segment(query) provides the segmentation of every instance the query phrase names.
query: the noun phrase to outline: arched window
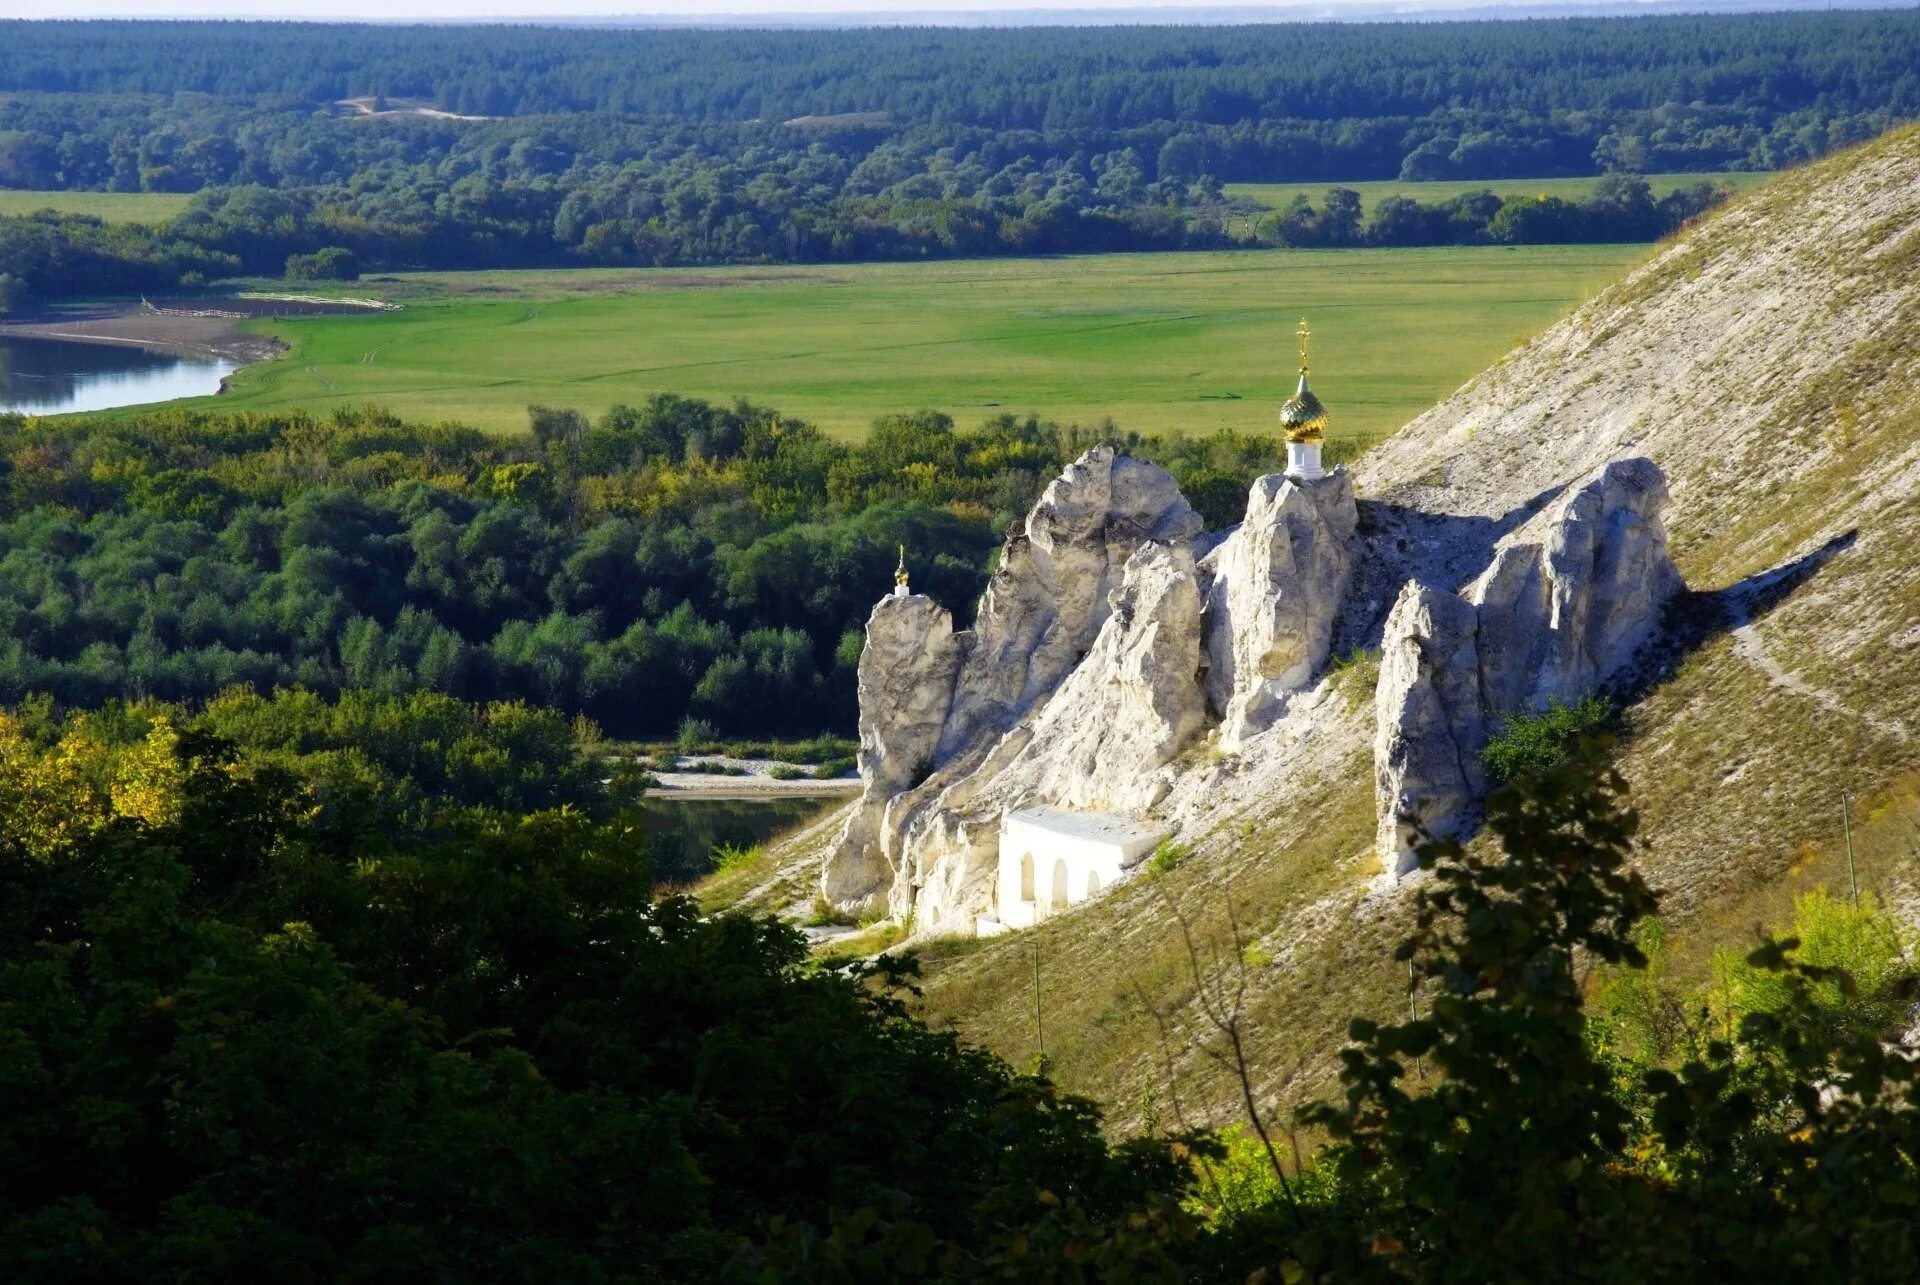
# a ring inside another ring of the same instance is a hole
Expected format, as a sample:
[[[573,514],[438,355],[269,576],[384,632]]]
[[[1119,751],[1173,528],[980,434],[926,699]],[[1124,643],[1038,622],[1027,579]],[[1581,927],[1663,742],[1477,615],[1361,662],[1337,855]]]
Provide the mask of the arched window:
[[[1101,885],[1100,877],[1097,871],[1089,871],[1086,886],[1086,895],[1089,899],[1094,896],[1100,891]]]
[[[1030,852],[1022,854],[1020,861],[1020,896],[1023,901],[1030,902],[1035,901],[1035,865],[1033,856]]]
[[[1051,907],[1056,910],[1067,908],[1069,901],[1068,889],[1069,875],[1067,862],[1063,859],[1057,859],[1052,878]]]

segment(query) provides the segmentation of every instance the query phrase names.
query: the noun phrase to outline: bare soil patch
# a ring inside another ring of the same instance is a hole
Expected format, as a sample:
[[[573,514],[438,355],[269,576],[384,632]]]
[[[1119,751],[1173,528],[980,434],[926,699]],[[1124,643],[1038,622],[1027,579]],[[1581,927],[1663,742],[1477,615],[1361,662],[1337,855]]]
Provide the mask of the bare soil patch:
[[[139,346],[159,351],[218,357],[249,364],[284,352],[286,345],[270,337],[241,331],[240,322],[259,318],[321,315],[365,311],[365,305],[311,299],[220,296],[178,296],[145,300],[107,301],[52,307],[20,313],[0,322],[0,336],[55,339]]]

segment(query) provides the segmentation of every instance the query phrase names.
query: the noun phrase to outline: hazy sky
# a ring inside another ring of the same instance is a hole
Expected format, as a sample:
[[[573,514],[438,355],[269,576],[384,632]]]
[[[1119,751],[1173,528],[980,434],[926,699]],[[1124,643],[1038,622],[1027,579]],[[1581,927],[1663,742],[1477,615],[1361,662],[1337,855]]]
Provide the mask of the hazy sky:
[[[609,17],[620,16],[767,13],[939,12],[1093,8],[1102,9],[1208,7],[1269,3],[1287,5],[1297,0],[95,0],[93,0],[0,0],[0,18],[148,17],[256,17],[382,20],[428,19],[437,21]],[[1315,0],[1316,7],[1339,8],[1342,0]]]

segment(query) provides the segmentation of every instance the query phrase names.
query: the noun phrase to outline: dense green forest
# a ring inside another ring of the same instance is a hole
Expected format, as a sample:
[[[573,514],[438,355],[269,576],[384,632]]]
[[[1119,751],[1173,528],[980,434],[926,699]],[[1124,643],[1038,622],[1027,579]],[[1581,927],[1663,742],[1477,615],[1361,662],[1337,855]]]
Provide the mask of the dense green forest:
[[[1653,240],[1670,234],[1725,197],[1725,189],[1700,183],[1654,198],[1644,178],[1606,175],[1586,201],[1472,193],[1432,204],[1391,196],[1367,212],[1353,189],[1332,188],[1318,205],[1303,197],[1284,210],[1229,219],[1214,193],[1203,206],[1128,205],[1122,193],[1091,194],[1077,177],[1078,195],[1064,195],[1058,185],[1009,197],[833,199],[820,208],[788,201],[791,194],[714,189],[689,170],[647,176],[622,170],[615,193],[552,184],[517,192],[506,205],[390,208],[366,214],[317,190],[218,189],[202,194],[186,213],[160,229],[50,212],[0,220],[0,314],[62,296],[190,291],[232,274],[283,275],[290,281],[354,280],[366,269],[551,266],[647,266],[784,261],[911,259],[973,255],[1270,246],[1312,247],[1578,243]]]
[[[1284,245],[1640,240],[1666,235],[1712,200],[1711,193],[1595,201],[1578,210],[1474,198],[1423,211],[1386,202],[1365,225],[1343,199],[1306,218],[1270,217],[1221,197],[1226,181],[1506,178],[1605,172],[1769,169],[1806,160],[1920,114],[1919,16],[1908,11],[1583,21],[1097,29],[792,31],[628,31],[267,24],[16,23],[0,25],[0,188],[201,192],[195,207],[165,230],[102,227],[77,218],[0,221],[0,303],[121,289],[185,289],[234,272],[309,277],[406,268],[743,263]],[[418,100],[485,119],[353,114],[334,102],[351,94],[375,108]]]
[[[549,715],[421,697],[227,697],[203,714],[148,701],[63,717],[41,702],[0,715],[0,1073],[0,1269],[10,1280],[111,1282],[168,1279],[856,1282],[893,1281],[1907,1281],[1913,1278],[1920,1128],[1914,1049],[1902,1035],[1915,975],[1900,924],[1869,902],[1803,901],[1793,936],[1724,962],[1711,996],[1679,989],[1660,969],[1654,896],[1628,866],[1634,822],[1616,778],[1565,767],[1494,796],[1488,849],[1431,848],[1404,957],[1418,989],[1406,1021],[1355,1017],[1338,1093],[1300,1113],[1321,1150],[1296,1149],[1296,1122],[1255,1116],[1240,1131],[1103,1137],[1099,1110],[915,1018],[910,958],[826,967],[782,921],[703,913],[687,898],[656,895],[630,789],[580,791],[600,752]],[[462,795],[491,774],[484,805]]]
[[[1562,132],[1632,123],[1634,114],[1691,104],[1735,130],[1813,111],[1820,121],[1920,111],[1920,85],[1912,55],[1920,20],[1911,10],[1544,21],[1182,27],[806,30],[775,31],[103,22],[0,24],[0,92],[248,98],[312,107],[355,95],[424,99],[448,111],[493,116],[596,112],[685,121],[779,121],[806,115],[884,112],[900,124],[966,125],[996,130],[1113,130],[1164,122],[1225,126],[1258,121],[1419,119],[1460,106],[1548,128],[1553,120],[1598,112],[1604,122],[1562,121]],[[1579,169],[1590,164],[1591,142],[1572,158]]]
[[[864,443],[849,447],[763,407],[720,407],[664,395],[595,419],[535,408],[529,435],[506,439],[451,425],[414,425],[369,409],[328,418],[165,412],[121,418],[0,419],[0,701],[48,692],[64,706],[96,707],[119,697],[203,701],[229,688],[442,693],[473,700],[517,699],[591,717],[620,737],[666,737],[691,715],[729,736],[804,735],[854,726],[853,678],[867,612],[888,588],[902,543],[916,586],[968,618],[1000,537],[1067,461],[1103,439],[1162,460],[1215,527],[1238,520],[1251,478],[1280,467],[1274,440],[1228,436],[1147,440],[1109,428],[1076,429],[1005,417],[968,431],[931,412],[882,418]]]

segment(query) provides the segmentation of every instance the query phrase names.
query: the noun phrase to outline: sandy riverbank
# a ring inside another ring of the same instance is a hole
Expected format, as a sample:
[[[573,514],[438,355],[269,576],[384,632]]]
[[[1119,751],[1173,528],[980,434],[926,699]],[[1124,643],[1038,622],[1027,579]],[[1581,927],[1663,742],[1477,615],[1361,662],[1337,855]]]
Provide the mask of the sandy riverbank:
[[[737,777],[695,773],[654,773],[659,787],[648,791],[646,796],[663,798],[750,799],[780,797],[850,797],[860,790],[858,778],[776,780],[770,777],[754,776]]]
[[[861,783],[857,777],[848,776],[820,779],[809,776],[777,778],[772,773],[793,768],[776,760],[707,754],[680,758],[679,766],[696,764],[729,769],[727,773],[712,771],[652,771],[660,787],[647,793],[653,798],[749,799],[779,797],[848,797],[858,792]]]
[[[18,313],[0,321],[0,337],[42,338],[137,346],[154,350],[251,363],[279,355],[287,347],[273,337],[249,333],[241,328],[243,321],[264,318],[370,311],[376,304],[291,297],[186,296],[143,300],[121,300],[53,305]]]

